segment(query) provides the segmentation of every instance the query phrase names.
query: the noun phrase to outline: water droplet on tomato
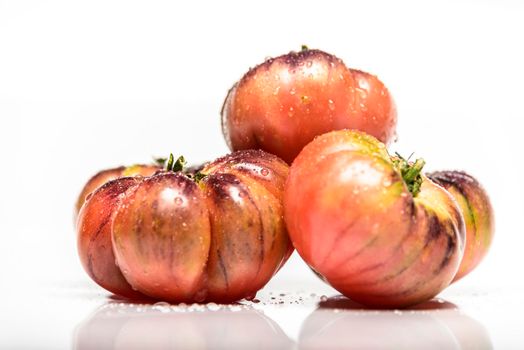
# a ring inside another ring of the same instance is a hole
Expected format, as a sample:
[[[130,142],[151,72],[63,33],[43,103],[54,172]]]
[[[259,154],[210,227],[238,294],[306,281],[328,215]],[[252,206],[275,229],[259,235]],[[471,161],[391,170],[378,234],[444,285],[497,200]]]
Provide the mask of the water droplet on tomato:
[[[312,65],[312,61],[307,61],[306,64],[307,67],[311,67]]]
[[[334,110],[335,108],[334,100],[333,102],[330,98],[328,101],[328,107],[330,110]]]
[[[174,204],[181,205],[183,202],[182,198],[178,197],[175,197],[174,201],[176,203]]]
[[[293,87],[292,90],[291,88],[289,92],[291,95],[295,95],[296,91]]]
[[[194,295],[193,299],[197,302],[202,302],[206,299],[207,295],[207,289],[201,289]]]
[[[269,174],[269,170],[266,168],[262,168],[261,171],[260,171],[263,176],[268,176]]]
[[[249,301],[253,300],[256,296],[256,292],[252,294],[246,296],[245,299]]]

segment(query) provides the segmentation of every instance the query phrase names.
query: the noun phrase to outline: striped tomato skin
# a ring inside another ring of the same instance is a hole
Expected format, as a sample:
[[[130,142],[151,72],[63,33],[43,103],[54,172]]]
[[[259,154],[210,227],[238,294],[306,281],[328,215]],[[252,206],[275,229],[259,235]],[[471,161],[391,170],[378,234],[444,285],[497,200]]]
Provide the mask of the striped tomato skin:
[[[287,164],[278,158],[262,151],[240,151],[219,159],[205,166],[200,170],[198,180],[181,172],[165,171],[145,179],[138,185],[127,192],[115,214],[112,229],[113,248],[120,268],[127,281],[136,289],[147,296],[172,302],[231,302],[255,295],[281,267],[292,252],[292,247],[283,218],[282,194],[288,170]]]
[[[333,287],[352,299],[366,305],[378,307],[404,307],[428,300],[449,285],[457,270],[464,250],[464,223],[458,207],[449,193],[423,176],[420,191],[416,196],[412,195],[398,170],[382,144],[372,137],[356,131],[341,130],[322,135],[306,146],[292,164],[286,185],[284,201],[286,223],[293,244],[304,260]]]
[[[453,281],[456,281],[468,274],[477,267],[486,255],[491,245],[494,234],[494,216],[493,209],[488,194],[481,184],[472,176],[463,171],[453,171],[447,170],[434,172],[428,175],[434,182],[442,186],[454,197],[458,204],[464,217],[466,229],[466,243],[464,255],[458,271]]]

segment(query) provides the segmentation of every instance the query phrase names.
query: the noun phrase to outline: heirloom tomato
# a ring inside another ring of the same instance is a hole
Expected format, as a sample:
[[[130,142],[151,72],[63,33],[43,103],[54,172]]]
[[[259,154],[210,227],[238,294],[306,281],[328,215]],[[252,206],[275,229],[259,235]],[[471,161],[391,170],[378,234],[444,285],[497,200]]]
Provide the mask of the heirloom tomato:
[[[298,252],[311,268],[336,289],[353,300],[369,306],[388,307],[404,307],[431,299],[448,285],[455,276],[461,260],[464,248],[464,221],[456,202],[448,192],[420,173],[424,163],[421,159],[411,163],[399,157],[390,157],[383,144],[373,137],[357,131],[340,130],[328,133],[318,137],[304,148],[292,164],[286,185],[284,204],[286,221],[291,240]]]
[[[274,154],[290,164],[304,146],[316,136],[329,131],[347,128],[362,130],[387,143],[394,138],[397,118],[395,104],[387,88],[377,77],[365,72],[348,68],[339,58],[319,50],[310,50],[305,47],[299,52],[293,52],[274,58],[269,59],[247,72],[230,90],[226,98],[221,112],[223,132],[229,147],[233,150],[259,148]]]
[[[288,170],[287,164],[278,158],[262,151],[249,150],[236,152],[208,164],[195,174],[189,175],[181,171],[173,171],[168,163],[168,169],[146,178],[127,190],[115,212],[112,227],[113,250],[119,267],[125,278],[133,288],[150,297],[173,302],[202,302],[207,301],[228,302],[251,297],[268,282],[291,254],[292,247],[288,237],[283,217],[283,189]]]

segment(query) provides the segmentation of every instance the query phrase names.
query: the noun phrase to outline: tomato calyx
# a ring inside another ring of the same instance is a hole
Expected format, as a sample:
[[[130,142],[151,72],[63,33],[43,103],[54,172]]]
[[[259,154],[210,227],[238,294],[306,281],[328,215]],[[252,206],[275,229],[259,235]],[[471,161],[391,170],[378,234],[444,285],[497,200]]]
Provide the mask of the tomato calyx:
[[[410,162],[411,155],[408,159],[403,158],[400,154],[396,153],[396,157],[393,161],[396,168],[400,173],[403,179],[407,186],[410,193],[415,197],[417,196],[420,191],[421,186],[423,181],[421,174],[422,169],[425,165],[424,159],[420,158],[416,159],[415,162]]]
[[[179,156],[175,161],[174,157],[172,153],[170,153],[169,158],[156,158],[155,161],[159,164],[165,164],[165,170],[169,172],[181,172],[185,175],[190,179],[197,183],[198,183],[208,175],[199,171],[195,172],[187,171],[184,169],[187,163],[183,155]]]

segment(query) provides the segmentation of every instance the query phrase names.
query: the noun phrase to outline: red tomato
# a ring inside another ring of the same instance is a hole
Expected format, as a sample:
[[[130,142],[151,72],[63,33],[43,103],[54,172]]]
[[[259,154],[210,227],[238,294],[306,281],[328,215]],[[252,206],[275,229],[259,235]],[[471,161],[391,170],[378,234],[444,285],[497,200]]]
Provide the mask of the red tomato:
[[[449,193],[421,174],[422,161],[410,164],[400,159],[392,159],[386,151],[385,146],[373,137],[360,132],[343,130],[324,134],[306,146],[292,164],[285,191],[285,217],[292,242],[303,259],[332,286],[353,300],[370,306],[389,307],[403,307],[425,301],[436,295],[448,285],[456,274],[464,249],[464,223],[460,210]]]
[[[229,92],[222,109],[223,132],[229,147],[233,150],[259,148],[274,154],[291,163],[304,146],[316,136],[329,131],[347,128],[362,130],[387,143],[394,138],[397,118],[395,104],[390,94],[382,82],[374,76],[364,72],[347,68],[341,60],[323,51],[305,49],[299,52],[292,52],[276,58],[269,59],[247,72],[242,78]]]
[[[282,202],[284,182],[288,172],[288,166],[277,157],[261,151],[241,151],[219,159],[207,165],[196,175],[189,177],[181,172],[165,171],[146,178],[135,186],[128,189],[114,217],[112,229],[113,249],[120,268],[125,278],[135,289],[148,296],[173,302],[201,302],[206,301],[229,302],[252,296],[267,283],[290,255],[292,248],[285,227]]]
[[[79,212],[87,197],[98,188],[109,181],[122,177],[131,176],[149,176],[155,173],[156,171],[161,170],[161,167],[154,165],[145,165],[140,164],[127,167],[121,166],[116,168],[108,169],[99,172],[89,179],[89,180],[85,185],[78,197],[75,208],[75,221]]]
[[[453,281],[458,280],[472,271],[483,259],[487,253],[492,243],[494,232],[494,219],[493,210],[488,196],[486,192],[479,182],[473,176],[461,171],[438,171],[428,175],[432,180],[442,186],[456,199],[465,220],[466,232],[466,243],[464,255],[458,272]]]

